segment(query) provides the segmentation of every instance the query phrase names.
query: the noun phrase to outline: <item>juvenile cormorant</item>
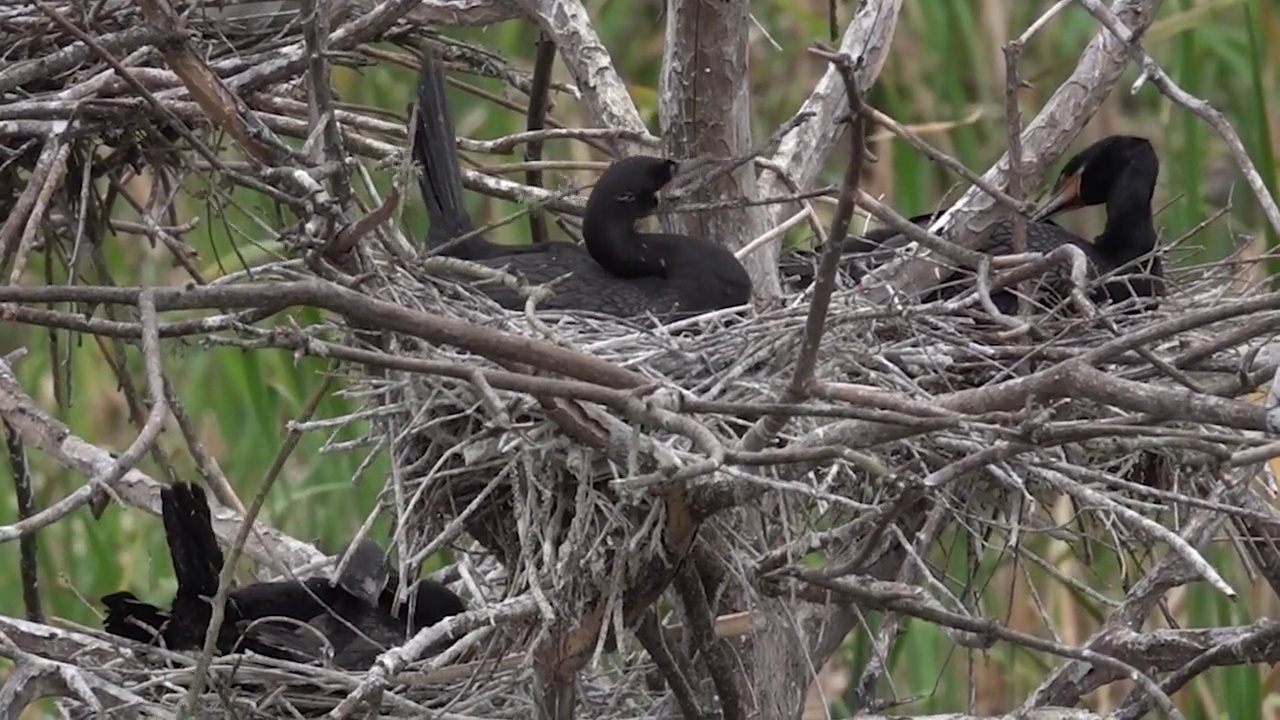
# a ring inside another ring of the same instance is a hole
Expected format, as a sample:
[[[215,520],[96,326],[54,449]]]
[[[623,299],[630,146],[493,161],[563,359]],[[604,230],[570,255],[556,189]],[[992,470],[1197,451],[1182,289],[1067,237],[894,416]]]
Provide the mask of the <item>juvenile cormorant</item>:
[[[178,588],[168,611],[141,601],[130,592],[114,593],[101,599],[107,609],[104,627],[108,632],[143,642],[161,644],[171,649],[196,649],[202,647],[211,614],[210,601],[217,591],[223,556],[213,531],[209,507],[203,489],[196,485],[180,483],[161,490],[162,517]],[[276,615],[305,620],[325,611],[323,604],[340,603],[350,595],[340,588],[335,588],[322,578],[315,578],[313,582],[284,581],[252,584],[229,593],[224,618],[217,642],[219,653],[231,652],[240,636],[237,625],[241,621]]]
[[[320,659],[325,655],[327,644],[333,651],[333,666],[350,670],[367,669],[385,649],[403,644],[409,636],[448,617],[465,612],[466,608],[459,597],[443,585],[427,578],[420,579],[409,591],[408,596],[397,612],[393,612],[394,596],[398,577],[391,571],[390,581],[378,596],[376,607],[370,606],[360,613],[337,616],[327,613],[316,616],[307,623],[308,627],[268,620],[258,625],[256,637],[259,642],[271,645],[278,650],[277,655],[302,662]],[[427,649],[427,655],[437,653],[450,643],[446,641]]]
[[[534,286],[571,274],[554,286],[554,295],[538,304],[545,309],[593,311],[627,318],[651,313],[663,317],[691,315],[748,303],[752,289],[749,274],[729,250],[706,238],[636,231],[636,223],[656,210],[659,191],[675,177],[679,164],[671,159],[635,155],[612,163],[598,179],[588,198],[583,227],[583,246],[561,241],[510,247],[475,235],[444,251],[446,255],[473,260],[490,267],[507,269]],[[458,164],[440,64],[432,57],[426,57],[420,77],[418,122],[414,142],[414,158],[422,167],[420,187],[431,225],[427,239],[435,248],[472,230],[472,223],[461,202]],[[508,309],[522,309],[525,298],[507,287],[479,285],[478,289]]]
[[[370,654],[362,634],[375,638],[403,637],[410,617],[406,608],[392,615],[395,587],[387,582],[396,576],[386,562],[381,546],[369,539],[358,543],[343,573],[332,583],[322,577],[251,584],[229,592],[217,643],[219,654],[245,649],[278,658],[298,660],[314,658],[310,644],[282,642],[281,627],[298,628],[296,623],[284,624],[266,618],[286,618],[334,632],[328,639],[340,667],[355,668]],[[179,589],[168,611],[144,602],[129,592],[115,593],[102,598],[107,610],[104,627],[109,633],[175,650],[189,650],[202,648],[224,558],[213,532],[209,507],[202,487],[181,483],[162,489],[162,515]],[[416,628],[466,610],[460,598],[441,585],[424,581],[410,592],[417,606],[412,618]]]

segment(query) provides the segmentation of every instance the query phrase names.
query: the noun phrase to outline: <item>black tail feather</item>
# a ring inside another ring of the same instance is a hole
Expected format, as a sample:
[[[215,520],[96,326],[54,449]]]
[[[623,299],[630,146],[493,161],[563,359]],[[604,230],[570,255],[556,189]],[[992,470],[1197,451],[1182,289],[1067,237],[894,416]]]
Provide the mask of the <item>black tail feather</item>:
[[[212,528],[211,514],[205,492],[199,485],[179,483],[162,490],[162,516],[170,552],[178,584],[177,596],[181,599],[211,598],[217,592],[219,577],[223,563],[223,556]]]
[[[357,594],[320,576],[298,580],[255,583],[232,591],[227,598],[226,614],[216,643],[219,655],[240,650],[296,661],[316,659],[324,642],[313,636],[317,629],[328,639],[337,666],[352,669],[366,669],[382,648],[403,642],[410,617],[414,631],[466,610],[462,599],[442,585],[423,579],[412,589],[410,606],[391,613],[398,577],[386,564],[380,545],[366,540],[365,547],[351,559],[362,566],[348,569],[342,585],[358,584]],[[182,482],[161,490],[162,516],[179,588],[169,611],[144,602],[125,590],[101,598],[106,610],[103,629],[114,635],[175,650],[193,650],[202,647],[211,616],[210,600],[215,595],[224,558],[212,528],[211,511],[203,488]],[[360,633],[352,632],[345,623],[353,624]],[[299,632],[298,623],[311,624]]]
[[[146,643],[160,645],[177,650],[199,648],[202,644],[211,613],[209,601],[217,591],[223,556],[212,527],[211,513],[204,490],[195,484],[179,483],[161,490],[161,513],[178,587],[171,611],[141,601],[130,592],[118,592],[101,598],[107,610],[103,628],[109,633]],[[227,613],[235,615],[230,601]],[[225,639],[219,638],[220,647]]]
[[[472,222],[462,202],[460,180],[461,172],[455,145],[455,132],[450,118],[443,69],[439,60],[429,54],[424,56],[418,86],[418,118],[413,145],[414,160],[421,166],[419,185],[430,223],[428,234],[430,247],[435,248],[454,238],[472,232]],[[471,243],[465,241],[448,252],[451,257],[468,257]]]

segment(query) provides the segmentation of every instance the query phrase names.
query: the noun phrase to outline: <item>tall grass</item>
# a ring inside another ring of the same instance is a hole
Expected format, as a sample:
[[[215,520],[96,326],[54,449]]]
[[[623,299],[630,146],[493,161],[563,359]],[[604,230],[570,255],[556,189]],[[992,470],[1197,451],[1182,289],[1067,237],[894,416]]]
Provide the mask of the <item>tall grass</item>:
[[[928,140],[973,167],[983,168],[1002,153],[1004,140],[1001,45],[1048,3],[1028,0],[906,0],[892,55],[870,100],[902,122],[923,127]],[[1280,11],[1271,0],[1167,0],[1145,46],[1185,89],[1216,104],[1239,129],[1269,187],[1276,188],[1276,100],[1280,67]],[[165,367],[207,447],[243,498],[254,494],[280,446],[287,422],[297,417],[328,371],[327,364],[278,352],[249,351],[171,344]],[[1147,87],[1130,97],[1126,90],[1138,73],[1130,68],[1116,93],[1085,130],[1079,145],[1115,131],[1150,136],[1164,161],[1156,204],[1179,198],[1159,219],[1165,239],[1179,237],[1203,219],[1235,183],[1230,221],[1216,224],[1191,241],[1198,259],[1222,256],[1239,233],[1275,244],[1215,132]],[[39,534],[46,612],[96,626],[93,602],[104,593],[126,587],[145,597],[163,597],[175,589],[159,522],[153,517],[114,507],[96,521],[84,510]],[[910,621],[891,659],[891,679],[879,691],[924,696],[901,709],[916,712],[963,708],[1004,710],[1035,686],[1053,660],[1004,646],[983,655],[961,651],[931,625]],[[360,484],[350,485],[361,453],[319,455],[325,436],[309,433],[294,452],[264,511],[266,521],[333,549],[349,536],[371,509],[387,465],[384,457],[373,464]],[[17,367],[21,381],[46,408],[55,406],[50,372],[56,367],[71,379],[69,403],[56,412],[76,433],[114,450],[124,448],[137,431],[96,343],[62,337],[63,357],[51,358],[45,330],[0,328],[5,350],[22,344],[32,351]],[[810,41],[826,37],[826,0],[765,0],[751,5],[766,33],[754,32],[751,63],[755,127],[761,136],[790,114],[824,68],[804,52]],[[1046,633],[1031,604],[1042,603],[1058,628],[1083,638],[1096,623],[1090,601],[1073,595],[1039,571],[998,557],[1004,538],[979,548],[958,537],[947,554],[932,558],[955,578],[968,578],[985,612],[1029,632]],[[662,38],[661,4],[655,0],[589,1],[600,32],[652,129],[657,131],[656,93]],[[895,139],[878,143],[879,163],[869,171],[869,187],[907,214],[919,213],[956,194],[957,180]],[[1020,72],[1035,85],[1021,96],[1027,118],[1068,74],[1097,25],[1081,8],[1070,8],[1026,47]],[[1278,680],[1257,668],[1208,672],[1174,698],[1189,718],[1255,718]],[[204,220],[191,239],[210,278],[281,251],[246,241],[259,233],[242,208],[192,205],[185,209]],[[1174,595],[1170,616],[1183,626],[1247,621],[1276,611],[1269,589],[1250,592],[1250,580],[1225,542],[1209,556],[1245,594],[1236,605],[1197,585]],[[413,75],[400,68],[368,68],[334,74],[342,99],[401,111],[412,101]],[[120,284],[184,281],[167,255],[131,237],[111,237],[105,243],[108,268]],[[1059,544],[1044,542],[1034,551],[1055,558],[1059,569],[1122,596],[1122,562],[1102,548],[1087,563]],[[523,119],[453,91],[454,120],[463,135],[491,137],[519,130]],[[530,67],[536,33],[524,23],[506,23],[492,28],[451,31],[450,35],[499,49],[521,67]],[[85,481],[32,454],[38,506],[46,507]],[[194,476],[193,464],[175,426],[163,434],[159,444],[182,478]],[[873,652],[861,630],[833,662],[854,670]],[[477,218],[494,218],[515,208],[471,195],[466,199]],[[22,614],[20,589],[12,582],[0,584],[0,612]],[[354,402],[332,394],[320,404],[320,417],[352,411]],[[558,97],[553,114],[568,123],[584,119],[571,98]],[[1124,688],[1112,687],[1090,698],[1101,709],[1122,699]],[[525,225],[516,223],[496,233],[499,240],[523,242]],[[416,201],[405,212],[407,227],[423,228],[425,215]],[[17,545],[0,545],[0,565],[17,567]],[[553,142],[544,152],[549,159],[581,151]],[[843,717],[851,697],[839,697],[829,706],[833,716]],[[0,494],[3,516],[15,517],[12,494]],[[137,352],[125,351],[136,382],[141,382]],[[460,76],[491,91],[500,89],[493,81]],[[44,276],[39,262],[31,266],[31,283]],[[840,167],[832,163],[827,180],[838,182]],[[141,469],[162,476],[149,457]],[[1081,230],[1099,226],[1094,216],[1082,221]],[[828,685],[839,696],[847,682]],[[806,240],[798,230],[788,240]]]

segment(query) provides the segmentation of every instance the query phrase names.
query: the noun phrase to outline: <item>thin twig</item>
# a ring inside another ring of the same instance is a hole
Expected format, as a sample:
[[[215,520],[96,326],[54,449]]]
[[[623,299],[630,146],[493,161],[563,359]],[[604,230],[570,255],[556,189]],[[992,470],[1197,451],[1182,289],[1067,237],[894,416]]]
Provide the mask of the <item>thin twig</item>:
[[[1005,62],[1005,112],[1007,128],[1007,155],[1009,159],[1009,168],[1007,182],[1009,196],[1017,205],[1025,199],[1024,176],[1022,165],[1022,125],[1018,96],[1023,84],[1018,71],[1018,64],[1023,46],[1018,41],[1009,41],[1003,47]],[[1027,253],[1027,219],[1019,212],[1012,212],[1011,216],[1012,226],[1012,246],[1014,253]],[[1018,315],[1027,316],[1031,310],[1029,302],[1030,292],[1029,284],[1025,281],[1018,289]]]
[[[536,132],[543,129],[550,104],[549,94],[552,66],[555,58],[556,44],[543,32],[536,44],[536,53],[527,114],[526,129],[530,132]],[[529,217],[531,242],[536,244],[548,241],[546,218],[544,213],[536,209],[531,211]],[[536,163],[542,159],[542,140],[534,140],[527,143],[525,147],[525,162]],[[543,178],[540,170],[532,169],[526,171],[526,184],[533,187],[543,187]]]
[[[219,576],[218,590],[211,602],[211,614],[200,655],[186,700],[187,713],[194,714],[202,692],[210,663],[217,649],[217,643],[221,627],[225,619],[226,604],[237,565],[256,518],[261,511],[269,491],[301,437],[301,431],[292,428],[277,453],[240,525],[238,532],[226,555]],[[302,412],[300,419],[305,420],[312,416],[327,393],[335,378],[330,373],[317,389]]]
[[[862,114],[862,90],[858,87],[853,58],[814,46],[810,52],[826,59],[838,70],[844,83],[850,114],[850,158],[846,166],[842,190],[828,240],[824,245],[809,307],[799,356],[790,381],[778,402],[789,403],[806,398],[814,381],[814,373],[843,246],[838,240],[846,236],[852,216],[861,175],[865,144],[865,124]],[[768,416],[759,420],[741,440],[738,446],[744,450],[760,450],[782,430],[786,419]]]
[[[27,460],[25,445],[15,427],[3,421],[8,459],[13,479],[19,521],[26,521],[36,515],[34,495]],[[37,531],[33,530],[21,536],[19,543],[22,595],[27,619],[32,622],[43,623],[44,619],[40,598],[39,585]]]

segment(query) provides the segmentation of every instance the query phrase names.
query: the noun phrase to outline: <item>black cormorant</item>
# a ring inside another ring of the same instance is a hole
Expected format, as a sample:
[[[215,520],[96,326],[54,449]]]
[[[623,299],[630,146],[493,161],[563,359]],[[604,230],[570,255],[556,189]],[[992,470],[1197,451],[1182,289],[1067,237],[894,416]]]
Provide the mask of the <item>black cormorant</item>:
[[[1121,302],[1134,297],[1148,298],[1142,306],[1153,309],[1159,304],[1154,298],[1164,292],[1163,271],[1160,255],[1155,252],[1158,242],[1152,211],[1152,200],[1159,173],[1159,160],[1150,142],[1141,136],[1112,135],[1095,142],[1068,160],[1061,170],[1052,195],[1032,216],[1032,220],[1047,219],[1061,212],[1083,207],[1106,204],[1106,223],[1103,231],[1091,241],[1092,259],[1099,275],[1108,275],[1102,290],[1112,302]]]
[[[636,223],[656,210],[659,191],[675,177],[679,164],[673,160],[648,156],[633,156],[612,163],[598,179],[588,198],[583,227],[583,246],[559,241],[523,246],[502,245],[474,235],[443,251],[445,255],[473,260],[490,267],[507,269],[534,286],[571,274],[553,287],[555,295],[538,303],[544,309],[593,311],[621,317],[633,317],[649,313],[666,318],[696,314],[746,304],[750,298],[752,283],[744,267],[729,250],[706,238],[636,231]],[[440,63],[432,57],[425,57],[419,83],[419,119],[414,138],[414,159],[422,166],[420,187],[431,225],[427,238],[434,249],[472,230],[472,224],[461,202],[458,165]],[[524,297],[502,286],[482,285],[477,288],[505,308],[523,309]]]
[[[1027,221],[1026,251],[1048,253],[1066,243],[1079,247],[1089,262],[1091,278],[1111,274],[1102,288],[1093,294],[1095,300],[1119,302],[1133,296],[1153,296],[1162,291],[1162,269],[1159,256],[1151,254],[1157,243],[1150,205],[1160,164],[1150,143],[1143,138],[1117,135],[1098,141],[1071,158],[1063,168],[1051,198]],[[878,228],[844,239],[842,268],[855,279],[893,257],[893,252],[912,241],[891,228]],[[1062,211],[1106,203],[1108,210],[1107,229],[1091,242],[1057,225],[1051,218]],[[813,281],[814,263],[799,252],[785,259],[781,267],[793,288],[802,289]],[[998,220],[980,251],[992,255],[1014,253],[1012,220]],[[948,299],[969,286],[958,271],[948,276],[926,300]],[[1050,295],[1062,297],[1069,288],[1069,271],[1060,267],[1047,272]],[[991,297],[1002,313],[1016,313],[1016,297],[1008,290],[994,291]],[[942,210],[909,218],[916,225],[926,226],[946,211]],[[1138,276],[1125,279],[1114,277],[1123,274]],[[1154,299],[1144,307],[1155,307]]]
[[[408,608],[392,614],[395,574],[387,564],[381,546],[369,539],[358,544],[344,570],[333,583],[322,577],[251,584],[229,592],[217,643],[219,654],[244,649],[279,658],[302,660],[317,658],[313,646],[325,644],[314,638],[309,642],[288,637],[304,622],[325,632],[338,666],[354,669],[372,660],[366,635],[374,640],[403,638],[411,616],[416,629],[465,610],[461,599],[442,585],[423,580],[410,591],[417,605],[410,617]],[[101,600],[107,608],[104,628],[112,634],[177,650],[201,649],[211,616],[211,601],[216,593],[224,558],[212,529],[210,510],[202,487],[180,482],[161,491],[166,536],[179,586],[169,611],[144,602],[129,592],[112,593]],[[292,623],[268,618],[288,618]]]

